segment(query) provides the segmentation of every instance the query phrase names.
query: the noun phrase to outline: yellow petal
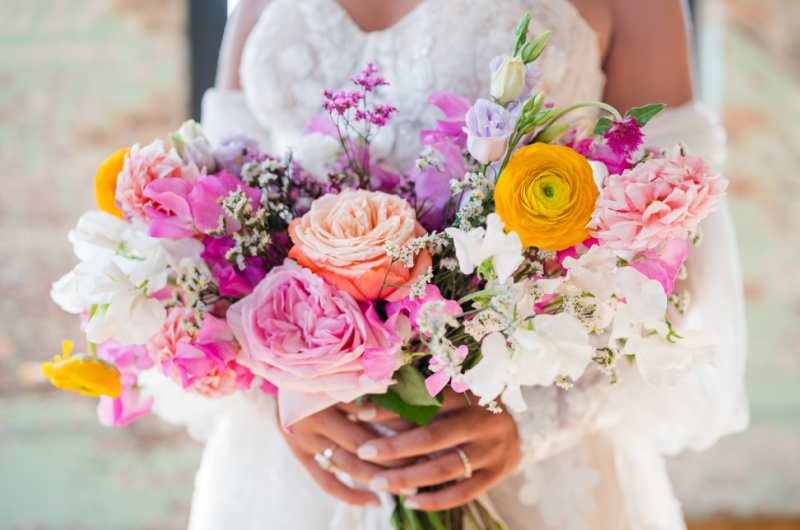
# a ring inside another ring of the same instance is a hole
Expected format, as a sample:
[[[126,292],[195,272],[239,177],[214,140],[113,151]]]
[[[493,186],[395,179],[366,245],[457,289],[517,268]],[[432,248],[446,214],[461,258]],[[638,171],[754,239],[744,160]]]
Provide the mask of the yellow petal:
[[[98,169],[95,178],[95,198],[99,209],[123,219],[123,214],[115,205],[116,201],[115,197],[116,191],[117,178],[123,167],[125,158],[131,149],[123,149],[114,153],[103,162]]]

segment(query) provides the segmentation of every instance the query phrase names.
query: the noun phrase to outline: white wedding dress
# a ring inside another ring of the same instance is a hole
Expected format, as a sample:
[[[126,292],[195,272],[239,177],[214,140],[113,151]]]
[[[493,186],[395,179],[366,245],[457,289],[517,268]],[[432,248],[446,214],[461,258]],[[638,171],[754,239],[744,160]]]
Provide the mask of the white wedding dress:
[[[721,339],[717,367],[704,366],[675,386],[667,388],[645,386],[635,368],[621,362],[622,387],[609,387],[608,379],[592,366],[572,390],[536,387],[525,390],[529,411],[515,416],[525,457],[518,471],[484,496],[510,529],[671,530],[685,528],[680,507],[666,473],[663,456],[710,447],[722,435],[745,428],[748,416],[743,381],[746,340],[741,287],[732,225],[726,206],[704,222],[705,243],[693,251],[688,282],[693,304],[681,325],[713,327]],[[245,46],[241,69],[242,91],[210,90],[202,106],[205,130],[214,139],[227,132],[242,131],[257,138],[265,150],[279,154],[298,141],[309,118],[320,113],[320,88],[340,89],[371,60],[392,85],[381,90],[378,99],[395,104],[400,111],[376,142],[384,163],[400,170],[408,168],[419,152],[418,132],[432,127],[440,112],[425,101],[432,92],[445,89],[471,98],[486,97],[491,57],[509,51],[517,22],[526,10],[532,14],[531,29],[536,34],[550,28],[554,33],[549,46],[539,61],[549,99],[560,106],[602,98],[604,83],[596,35],[568,0],[425,0],[398,23],[382,32],[363,32],[335,0],[271,0]],[[190,530],[252,530],[273,529],[388,530],[390,508],[351,507],[323,493],[294,458],[280,435],[272,398],[256,393],[212,400],[185,394],[167,379],[150,373],[149,387],[156,396],[155,412],[170,422],[187,425],[192,436],[207,441],[193,496]],[[647,144],[670,146],[683,139],[693,153],[721,161],[725,137],[714,118],[696,102],[664,113],[647,125]]]

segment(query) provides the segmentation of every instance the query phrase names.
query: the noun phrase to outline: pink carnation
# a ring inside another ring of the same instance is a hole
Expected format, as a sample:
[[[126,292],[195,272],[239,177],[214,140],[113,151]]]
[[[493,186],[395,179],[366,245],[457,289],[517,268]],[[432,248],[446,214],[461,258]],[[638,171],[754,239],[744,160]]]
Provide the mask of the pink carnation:
[[[154,180],[172,177],[179,177],[193,184],[198,172],[196,165],[192,164],[186,166],[173,148],[167,153],[164,149],[163,141],[158,139],[141,149],[137,144],[131,150],[130,154],[126,156],[122,170],[118,177],[116,191],[116,201],[126,218],[149,222],[150,218],[146,210],[147,207],[157,207],[150,198],[145,196],[145,189]]]
[[[176,307],[168,310],[166,322],[159,333],[152,337],[147,346],[149,354],[154,361],[160,364],[165,374],[183,386],[183,388],[207,397],[220,397],[231,393],[238,389],[249,389],[252,383],[253,377],[249,371],[235,361],[236,355],[236,348],[233,337],[224,321],[207,314],[201,327],[197,328],[195,315],[192,309],[185,307]]]
[[[371,303],[358,304],[348,293],[328,285],[319,276],[287,259],[283,266],[275,267],[249,296],[232,305],[227,312],[228,322],[242,348],[238,361],[278,388],[278,401],[282,425],[287,428],[298,421],[338,402],[349,402],[365,394],[385,392],[392,382],[391,375],[402,363],[399,340],[378,317]]]
[[[661,249],[670,240],[684,237],[698,226],[699,222],[715,209],[717,203],[723,196],[728,182],[712,171],[707,162],[697,156],[682,156],[678,147],[670,159],[650,160],[619,175],[610,175],[601,191],[594,214],[588,227],[600,242],[615,250],[641,252]]]

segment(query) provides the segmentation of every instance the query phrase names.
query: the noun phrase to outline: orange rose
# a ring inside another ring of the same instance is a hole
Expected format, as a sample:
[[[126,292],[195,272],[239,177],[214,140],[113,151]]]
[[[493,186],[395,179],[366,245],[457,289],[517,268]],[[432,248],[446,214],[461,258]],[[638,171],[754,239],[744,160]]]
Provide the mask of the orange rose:
[[[594,211],[596,200],[599,194],[593,178],[593,171],[587,159],[568,147],[536,143],[520,149],[513,155],[497,182],[495,193],[495,209],[503,221],[507,232],[516,232],[520,237],[524,247],[534,246],[545,250],[558,251],[578,244],[591,237],[586,227]]]
[[[427,232],[416,220],[415,211],[407,201],[387,193],[347,189],[336,195],[326,195],[316,200],[307,214],[292,221],[288,231],[294,245],[289,256],[321,277],[329,284],[352,295],[358,301],[375,300],[379,297],[390,301],[402,299],[410,293],[409,288],[387,287],[383,284],[413,285],[431,265],[431,256],[425,248],[416,257],[413,268],[409,270],[400,262],[394,263],[389,271],[391,260],[385,249],[387,242],[401,248]]]
[[[103,162],[98,169],[95,178],[95,197],[99,210],[109,213],[122,219],[123,215],[120,209],[116,207],[116,201],[115,196],[116,190],[117,178],[122,169],[126,155],[130,154],[130,149],[123,149],[114,153]]]

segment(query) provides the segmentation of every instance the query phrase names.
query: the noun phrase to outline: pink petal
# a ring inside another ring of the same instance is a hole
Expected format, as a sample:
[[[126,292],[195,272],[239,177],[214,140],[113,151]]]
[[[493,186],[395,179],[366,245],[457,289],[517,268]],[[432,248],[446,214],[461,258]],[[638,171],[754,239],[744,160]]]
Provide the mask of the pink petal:
[[[445,387],[450,379],[445,370],[443,369],[434,373],[425,380],[426,387],[431,397],[437,396]]]

